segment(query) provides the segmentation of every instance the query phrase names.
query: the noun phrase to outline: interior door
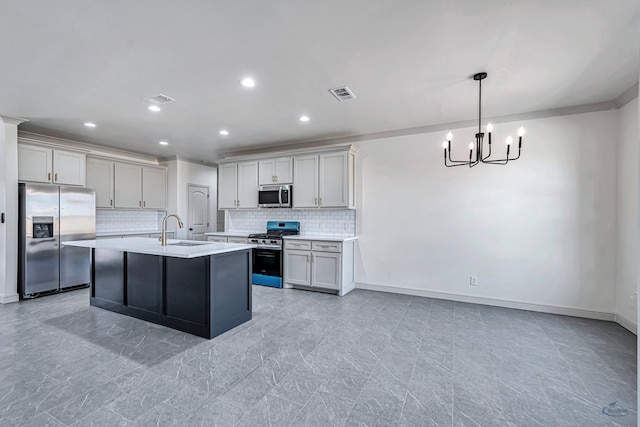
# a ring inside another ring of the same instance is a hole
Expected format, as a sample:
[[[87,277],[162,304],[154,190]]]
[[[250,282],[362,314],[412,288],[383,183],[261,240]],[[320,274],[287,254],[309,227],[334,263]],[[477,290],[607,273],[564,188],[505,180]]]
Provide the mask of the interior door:
[[[204,233],[208,231],[209,221],[208,216],[209,188],[205,186],[188,185],[188,240],[206,240]]]

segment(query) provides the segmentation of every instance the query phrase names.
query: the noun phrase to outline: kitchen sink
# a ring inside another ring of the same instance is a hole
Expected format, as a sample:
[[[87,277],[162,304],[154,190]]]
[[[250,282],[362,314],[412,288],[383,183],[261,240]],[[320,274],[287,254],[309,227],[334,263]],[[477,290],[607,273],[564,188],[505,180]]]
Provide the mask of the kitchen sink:
[[[209,244],[209,242],[203,242],[183,241],[179,241],[181,242],[173,243],[168,243],[167,246],[178,246],[189,247],[203,245]]]

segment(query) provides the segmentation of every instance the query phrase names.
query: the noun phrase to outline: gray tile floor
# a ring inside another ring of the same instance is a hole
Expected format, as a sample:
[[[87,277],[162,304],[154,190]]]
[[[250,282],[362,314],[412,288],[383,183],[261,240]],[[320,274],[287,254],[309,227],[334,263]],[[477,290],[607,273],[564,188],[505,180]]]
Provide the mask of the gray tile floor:
[[[59,426],[145,426],[282,425],[305,426],[353,425],[364,426],[636,426],[636,336],[614,323],[414,297],[357,290],[342,298],[326,294],[254,286],[254,320],[210,341],[88,306],[87,289],[0,307],[0,425]]]

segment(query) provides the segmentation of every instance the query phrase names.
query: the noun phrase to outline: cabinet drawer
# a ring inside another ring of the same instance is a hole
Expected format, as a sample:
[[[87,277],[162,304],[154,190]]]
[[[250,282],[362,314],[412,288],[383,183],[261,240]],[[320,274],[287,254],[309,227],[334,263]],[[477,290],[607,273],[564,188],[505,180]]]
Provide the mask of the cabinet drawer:
[[[229,237],[228,239],[228,243],[247,243],[247,239],[246,238],[236,237]]]
[[[207,236],[207,241],[214,242],[226,243],[227,242],[227,238],[226,237],[212,236]]]
[[[311,250],[312,245],[310,241],[292,240],[285,240],[285,249],[309,250]]]
[[[337,252],[341,252],[342,250],[341,246],[343,245],[339,242],[312,241],[312,251]]]

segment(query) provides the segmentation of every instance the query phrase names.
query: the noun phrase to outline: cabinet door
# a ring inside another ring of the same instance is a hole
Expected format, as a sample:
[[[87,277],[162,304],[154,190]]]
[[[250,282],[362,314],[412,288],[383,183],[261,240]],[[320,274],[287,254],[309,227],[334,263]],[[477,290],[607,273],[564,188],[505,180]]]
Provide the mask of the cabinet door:
[[[96,208],[114,208],[114,162],[105,160],[88,158],[87,161],[86,182],[86,186],[95,190],[96,198]]]
[[[69,152],[58,150],[53,150],[53,182],[57,184],[73,185],[84,186],[86,178],[86,155],[82,153]]]
[[[311,286],[311,261],[310,252],[306,251],[292,250],[285,250],[284,253],[285,258],[284,261],[284,279],[285,283],[296,285]]]
[[[166,210],[166,170],[158,168],[142,167],[142,194],[143,208],[151,209]]]
[[[291,157],[281,158],[275,159],[275,182],[279,184],[289,184],[293,182],[293,161]]]
[[[270,185],[275,183],[275,174],[276,176],[275,167],[275,160],[264,160],[258,162],[258,166],[259,176],[258,181],[259,185]]]
[[[123,163],[115,163],[115,198],[114,205],[118,208],[137,208],[142,207],[142,167]]]
[[[42,147],[20,144],[18,150],[18,181],[24,181],[48,183],[52,182],[52,149]]]
[[[348,153],[343,152],[341,153],[333,153],[321,154],[319,157],[319,203],[320,207],[348,207]]]
[[[293,207],[301,208],[318,207],[318,155],[307,156],[294,157],[294,174],[293,197]]]
[[[237,164],[225,164],[219,166],[218,173],[218,209],[235,209],[237,204]]]
[[[341,256],[339,253],[317,252],[312,252],[311,254],[313,267],[312,270],[312,286],[337,290],[340,288],[340,264]]]
[[[237,191],[238,197],[238,208],[258,208],[258,192],[257,188],[258,178],[258,166],[257,162],[238,163],[238,187]]]

